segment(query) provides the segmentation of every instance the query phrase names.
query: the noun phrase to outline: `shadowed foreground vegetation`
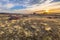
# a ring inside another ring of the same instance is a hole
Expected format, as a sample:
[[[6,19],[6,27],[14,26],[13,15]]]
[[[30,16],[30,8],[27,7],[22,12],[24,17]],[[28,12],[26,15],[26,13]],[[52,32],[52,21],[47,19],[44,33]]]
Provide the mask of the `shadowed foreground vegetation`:
[[[41,15],[43,16],[39,15],[41,16],[37,15],[19,15],[19,19],[16,20],[16,19],[9,20],[10,16],[8,15],[3,15],[2,13],[2,17],[0,14],[0,40],[60,40],[60,18],[53,18],[53,15],[52,18],[48,16],[45,16]]]

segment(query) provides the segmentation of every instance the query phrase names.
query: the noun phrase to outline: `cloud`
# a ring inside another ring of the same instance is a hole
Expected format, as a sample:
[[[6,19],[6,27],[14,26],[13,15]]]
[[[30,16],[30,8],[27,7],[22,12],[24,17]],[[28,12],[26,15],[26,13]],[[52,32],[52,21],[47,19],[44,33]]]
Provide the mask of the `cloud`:
[[[40,4],[33,5],[32,7],[29,7],[25,10],[32,10],[33,12],[39,10],[46,10],[49,9],[47,10],[52,9],[60,8],[60,1],[58,2],[51,2],[54,0],[46,0],[44,3]]]
[[[9,3],[5,5],[4,6],[4,7],[9,9],[15,6],[14,4]]]
[[[57,0],[0,0],[0,12],[15,12],[19,13],[19,12],[23,13],[29,11],[32,11],[33,12],[37,10],[42,10],[51,9],[60,8],[60,1],[58,0],[58,3],[57,1],[56,3]],[[23,12],[23,11],[24,11],[25,12]]]

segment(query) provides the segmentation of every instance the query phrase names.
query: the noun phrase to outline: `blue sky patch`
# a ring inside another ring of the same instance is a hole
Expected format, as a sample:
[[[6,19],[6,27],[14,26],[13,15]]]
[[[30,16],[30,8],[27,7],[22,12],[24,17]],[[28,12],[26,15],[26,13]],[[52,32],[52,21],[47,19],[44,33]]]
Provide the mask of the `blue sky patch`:
[[[27,7],[20,5],[22,6],[15,6],[10,9],[14,10],[13,9],[19,10],[17,9],[25,9]]]

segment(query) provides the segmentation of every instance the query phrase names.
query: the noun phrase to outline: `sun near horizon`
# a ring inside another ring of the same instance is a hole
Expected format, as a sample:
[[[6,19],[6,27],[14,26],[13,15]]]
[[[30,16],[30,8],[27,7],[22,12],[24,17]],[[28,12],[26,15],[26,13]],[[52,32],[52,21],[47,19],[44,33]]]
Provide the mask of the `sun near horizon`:
[[[60,9],[44,9],[46,10],[42,10],[34,11],[39,14],[44,13],[48,14],[55,13],[60,13]]]

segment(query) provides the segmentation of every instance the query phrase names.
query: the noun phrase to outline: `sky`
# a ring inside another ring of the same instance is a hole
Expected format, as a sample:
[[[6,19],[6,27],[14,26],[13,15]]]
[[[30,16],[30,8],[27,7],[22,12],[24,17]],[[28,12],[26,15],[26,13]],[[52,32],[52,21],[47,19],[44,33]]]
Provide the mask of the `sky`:
[[[19,13],[25,11],[32,10],[30,11],[43,10],[47,10],[51,9],[60,8],[60,0],[0,0],[0,12],[11,12],[15,13],[13,12]]]

